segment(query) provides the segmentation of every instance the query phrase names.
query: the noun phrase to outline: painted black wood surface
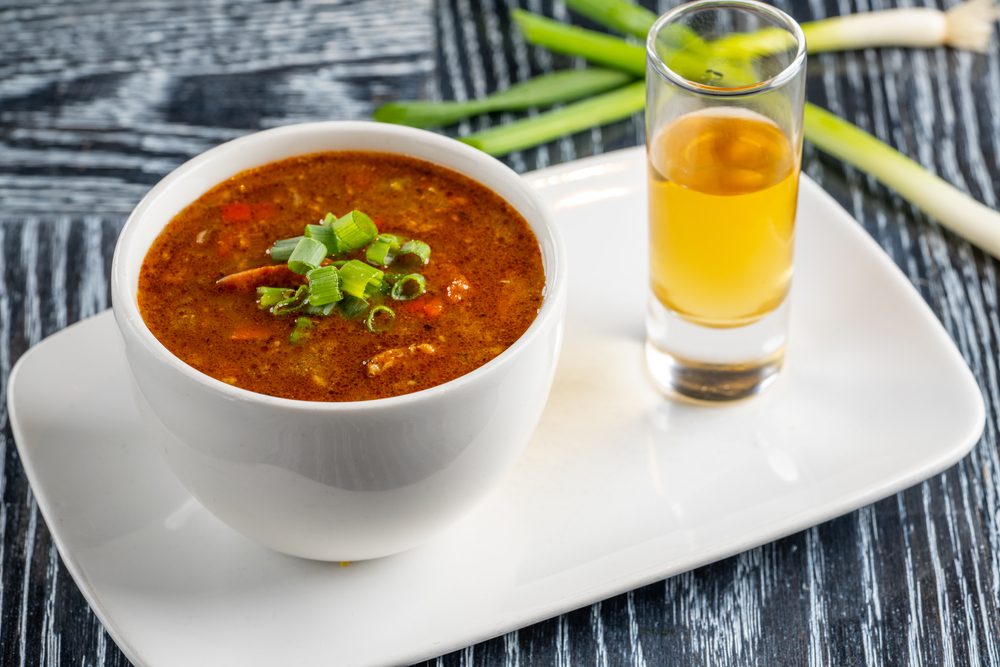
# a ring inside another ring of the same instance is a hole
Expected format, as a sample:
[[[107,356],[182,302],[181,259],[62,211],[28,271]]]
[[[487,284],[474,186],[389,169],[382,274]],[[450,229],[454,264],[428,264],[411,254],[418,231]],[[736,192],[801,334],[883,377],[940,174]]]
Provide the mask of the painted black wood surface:
[[[6,380],[13,361],[39,339],[108,306],[107,278],[114,241],[125,217],[147,188],[185,159],[217,143],[259,128],[305,120],[367,117],[375,102],[413,97],[471,98],[538,73],[574,63],[527,47],[512,28],[507,11],[518,4],[562,19],[570,16],[561,2],[548,0],[230,1],[180,0],[0,1],[0,395],[0,665],[120,665],[128,663],[94,617],[63,566],[30,492],[6,421]],[[447,665],[1000,665],[1000,454],[997,441],[1000,341],[996,262],[947,232],[869,178],[806,147],[805,170],[849,209],[901,267],[945,325],[981,384],[989,412],[985,435],[972,454],[944,474],[862,510],[726,560],[480,644],[428,663]],[[872,131],[994,208],[1000,194],[1000,48],[995,40],[986,56],[943,50],[875,50],[811,58],[808,97]],[[642,142],[640,117],[510,156],[507,162],[522,171]],[[782,0],[776,3],[801,20],[897,4],[894,0]],[[505,121],[506,115],[463,122],[453,134]]]

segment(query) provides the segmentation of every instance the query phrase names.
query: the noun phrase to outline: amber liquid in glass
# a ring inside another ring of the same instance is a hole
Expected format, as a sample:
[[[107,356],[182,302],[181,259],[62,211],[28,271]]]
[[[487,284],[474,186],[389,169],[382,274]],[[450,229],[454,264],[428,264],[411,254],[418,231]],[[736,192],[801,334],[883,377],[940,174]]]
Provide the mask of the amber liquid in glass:
[[[649,148],[650,263],[652,291],[661,304],[690,322],[709,327],[737,327],[753,323],[779,306],[787,294],[792,272],[792,252],[799,169],[797,154],[777,124],[749,110],[734,108],[712,108],[679,116],[652,138]]]

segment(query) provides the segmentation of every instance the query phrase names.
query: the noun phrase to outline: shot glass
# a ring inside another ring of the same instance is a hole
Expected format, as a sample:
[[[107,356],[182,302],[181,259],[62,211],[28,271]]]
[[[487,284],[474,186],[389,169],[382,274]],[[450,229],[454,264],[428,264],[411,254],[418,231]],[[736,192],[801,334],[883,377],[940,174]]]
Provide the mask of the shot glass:
[[[646,120],[649,212],[650,292],[648,301],[646,359],[653,382],[665,393],[705,401],[733,400],[756,394],[777,376],[784,361],[802,136],[806,47],[801,27],[784,12],[756,0],[697,0],[668,11],[653,25],[647,40],[647,97]]]

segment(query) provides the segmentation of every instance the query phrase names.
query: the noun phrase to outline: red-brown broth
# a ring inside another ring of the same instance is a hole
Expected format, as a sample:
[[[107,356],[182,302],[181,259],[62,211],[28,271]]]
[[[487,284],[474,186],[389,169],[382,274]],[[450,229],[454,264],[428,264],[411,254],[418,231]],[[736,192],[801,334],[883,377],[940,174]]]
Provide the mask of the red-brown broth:
[[[538,242],[524,218],[496,193],[461,174],[411,157],[369,152],[330,152],[292,158],[245,171],[212,188],[171,220],[149,249],[140,272],[138,296],[139,310],[152,333],[176,356],[207,375],[254,392],[295,399],[318,401],[368,400],[404,394],[439,385],[467,373],[493,359],[520,337],[538,313],[544,287],[544,274]],[[288,340],[297,316],[278,317],[258,308],[255,290],[222,289],[215,281],[234,272],[274,263],[266,253],[273,241],[302,234],[304,225],[318,222],[328,211],[340,216],[354,208],[369,214],[382,232],[423,240],[433,248],[429,265],[410,267],[426,276],[428,294],[409,302],[385,301],[398,314],[389,332],[371,334],[360,320],[346,320],[336,314],[310,318],[316,325],[299,345]]]

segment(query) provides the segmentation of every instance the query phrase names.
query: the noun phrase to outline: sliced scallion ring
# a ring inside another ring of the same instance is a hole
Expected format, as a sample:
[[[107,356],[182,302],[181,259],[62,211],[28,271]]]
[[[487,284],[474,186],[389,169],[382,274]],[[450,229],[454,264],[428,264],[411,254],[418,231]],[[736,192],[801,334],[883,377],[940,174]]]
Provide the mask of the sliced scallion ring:
[[[345,293],[358,298],[364,298],[369,292],[369,288],[378,289],[382,282],[383,272],[368,265],[358,260],[350,260],[339,269],[340,277],[340,288]]]
[[[375,239],[378,234],[378,229],[370,217],[358,210],[354,210],[335,221],[330,227],[336,236],[341,253],[361,249]]]
[[[257,287],[258,304],[261,309],[267,309],[284,300],[289,299],[293,296],[294,290],[290,288],[272,287]]]
[[[305,227],[305,237],[319,241],[325,245],[327,249],[327,254],[332,255],[339,254],[340,250],[337,238],[330,226],[321,224],[310,224]]]
[[[301,310],[305,305],[309,295],[309,289],[307,285],[303,285],[296,289],[292,296],[276,303],[271,307],[270,312],[275,315],[287,315]]]
[[[274,261],[283,262],[288,260],[299,241],[305,237],[299,236],[279,240],[275,242],[268,251],[268,253]]]
[[[291,271],[303,275],[318,267],[326,256],[327,252],[327,247],[321,242],[311,238],[302,237],[297,243],[288,260],[288,267]]]
[[[398,278],[392,287],[391,292],[391,297],[395,300],[402,301],[411,300],[423,295],[426,291],[426,280],[423,275],[415,273],[411,273]]]
[[[400,247],[400,240],[395,235],[387,234],[381,234],[370,244],[366,250],[366,260],[373,264],[385,267],[389,266],[394,259],[396,253]]]
[[[394,311],[389,307],[382,305],[377,305],[371,309],[366,319],[366,328],[373,333],[381,333],[389,329],[394,321],[396,316]]]
[[[340,286],[340,277],[337,269],[333,266],[324,266],[312,270],[307,273],[309,288],[308,305],[313,306],[322,306],[340,301],[342,297]]]
[[[422,241],[412,239],[402,244],[397,255],[402,255],[411,254],[416,256],[420,259],[421,263],[426,265],[429,261],[431,253],[431,249],[429,245]]]

